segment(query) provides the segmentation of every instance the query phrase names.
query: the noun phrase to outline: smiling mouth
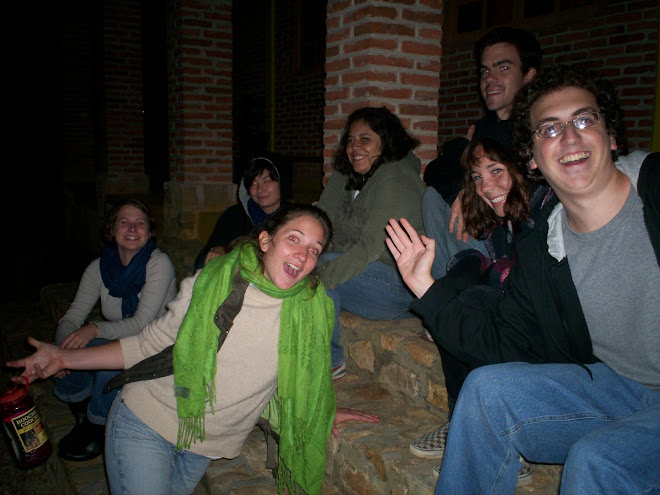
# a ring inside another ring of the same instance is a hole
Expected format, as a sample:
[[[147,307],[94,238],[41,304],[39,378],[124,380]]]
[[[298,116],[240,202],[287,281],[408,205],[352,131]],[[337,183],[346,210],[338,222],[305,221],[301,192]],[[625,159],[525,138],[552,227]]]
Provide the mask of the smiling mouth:
[[[506,201],[507,194],[503,194],[494,198],[489,199],[492,204],[494,205],[502,203]]]
[[[125,238],[130,241],[134,241],[138,240],[138,237],[136,236],[126,236]]]
[[[286,274],[292,277],[296,277],[300,271],[300,267],[291,263],[285,261],[284,266],[284,270]]]
[[[575,153],[571,153],[566,155],[559,159],[559,162],[564,165],[569,165],[577,163],[582,161],[586,159],[590,156],[590,152],[579,152]]]
[[[358,161],[367,158],[368,155],[364,154],[354,154],[353,156],[353,160],[356,161]]]

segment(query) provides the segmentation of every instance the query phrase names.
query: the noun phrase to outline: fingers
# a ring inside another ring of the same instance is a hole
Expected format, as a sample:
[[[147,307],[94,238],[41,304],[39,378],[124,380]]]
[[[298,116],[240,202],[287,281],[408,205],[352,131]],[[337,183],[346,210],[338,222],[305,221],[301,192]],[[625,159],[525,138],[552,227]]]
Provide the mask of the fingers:
[[[466,134],[465,137],[468,141],[471,141],[473,137],[475,130],[475,125],[470,125]]]

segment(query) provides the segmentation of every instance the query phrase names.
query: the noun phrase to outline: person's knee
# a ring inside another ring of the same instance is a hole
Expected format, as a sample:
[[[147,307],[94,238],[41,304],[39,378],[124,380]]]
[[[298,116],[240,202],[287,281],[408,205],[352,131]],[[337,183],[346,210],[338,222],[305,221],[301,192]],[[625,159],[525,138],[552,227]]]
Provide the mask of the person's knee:
[[[522,363],[504,363],[502,364],[488,365],[477,368],[471,371],[465,380],[460,393],[461,397],[465,396],[466,399],[475,400],[487,404],[493,404],[507,401],[512,392],[519,397],[520,390],[519,381],[524,381],[525,375],[523,369]]]

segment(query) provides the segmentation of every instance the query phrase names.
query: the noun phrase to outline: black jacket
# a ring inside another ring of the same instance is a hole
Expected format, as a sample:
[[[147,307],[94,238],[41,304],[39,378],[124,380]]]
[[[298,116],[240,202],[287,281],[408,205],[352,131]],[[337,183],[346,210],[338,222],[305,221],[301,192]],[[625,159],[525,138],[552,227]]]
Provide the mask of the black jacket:
[[[555,197],[545,207],[537,220],[535,230],[517,245],[517,262],[506,281],[503,293],[488,287],[475,286],[480,275],[476,258],[467,258],[450,270],[446,276],[436,281],[422,298],[414,302],[411,308],[420,315],[439,345],[466,364],[473,367],[503,362],[520,361],[535,363],[573,363],[586,364],[596,362],[589,333],[566,258],[558,261],[549,254],[547,248],[548,218],[559,200]],[[660,154],[654,153],[647,157],[640,170],[636,188],[644,205],[645,222],[657,259],[660,259]]]

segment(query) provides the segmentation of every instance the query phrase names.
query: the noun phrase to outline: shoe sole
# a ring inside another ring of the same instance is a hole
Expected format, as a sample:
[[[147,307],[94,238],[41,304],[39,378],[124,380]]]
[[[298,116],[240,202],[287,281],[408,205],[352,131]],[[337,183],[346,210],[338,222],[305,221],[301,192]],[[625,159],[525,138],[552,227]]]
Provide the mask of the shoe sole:
[[[524,486],[529,484],[532,483],[534,474],[533,471],[528,474],[524,476],[518,478],[517,486]]]
[[[421,458],[430,459],[442,459],[444,456],[444,449],[439,451],[440,450],[431,451],[419,449],[414,446],[415,445],[410,444],[410,452],[414,455]]]

